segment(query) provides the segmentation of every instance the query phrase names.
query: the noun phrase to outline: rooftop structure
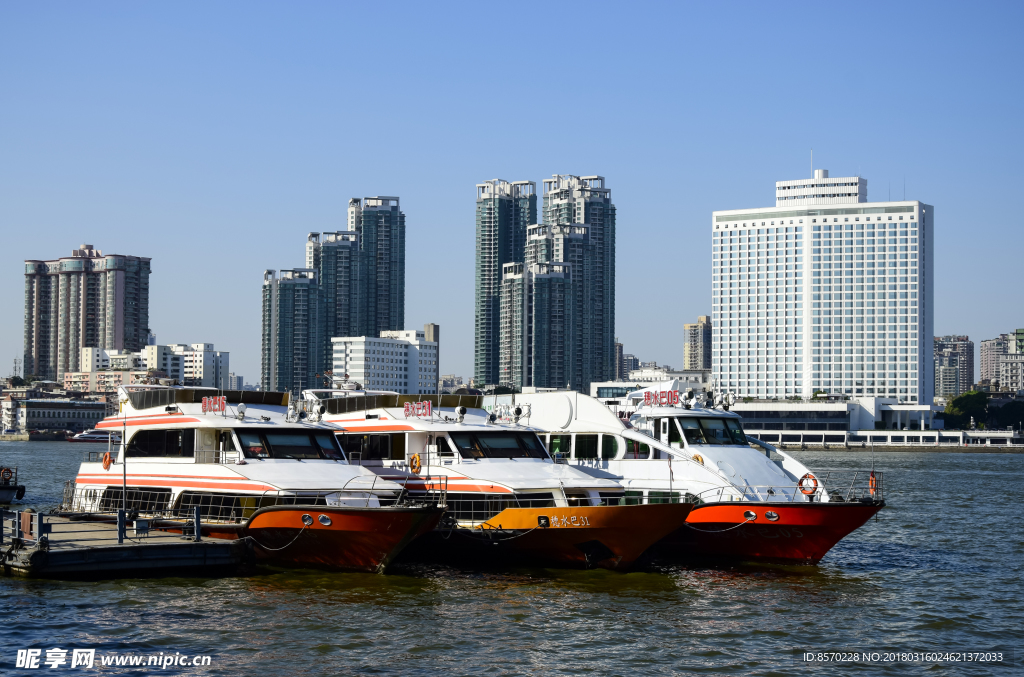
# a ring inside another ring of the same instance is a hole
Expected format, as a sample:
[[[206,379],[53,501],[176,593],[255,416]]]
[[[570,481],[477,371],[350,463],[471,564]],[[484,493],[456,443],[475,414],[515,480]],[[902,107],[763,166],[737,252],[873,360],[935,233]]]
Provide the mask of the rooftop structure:
[[[810,179],[802,179],[776,182],[776,207],[790,207],[808,205],[820,205],[851,204],[867,202],[867,180],[860,177],[829,177],[827,169],[814,170],[814,177]]]

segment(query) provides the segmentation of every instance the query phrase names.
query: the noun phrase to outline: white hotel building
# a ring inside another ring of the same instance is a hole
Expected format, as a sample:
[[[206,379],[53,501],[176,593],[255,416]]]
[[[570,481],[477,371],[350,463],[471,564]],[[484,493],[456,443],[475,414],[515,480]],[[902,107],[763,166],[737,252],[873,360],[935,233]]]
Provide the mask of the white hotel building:
[[[366,389],[395,391],[401,394],[437,394],[438,374],[439,341],[428,340],[428,331],[437,336],[436,325],[427,325],[426,330],[400,330],[380,332],[380,337],[332,337],[333,373],[336,379],[347,375],[349,379],[361,383]]]
[[[754,398],[810,397],[816,390],[855,396],[897,397],[902,402],[931,404],[933,394],[933,207],[917,201],[867,202],[867,181],[859,177],[829,178],[827,170],[814,170],[815,178],[778,182],[776,207],[712,212],[712,285],[713,305],[712,376],[718,389]]]

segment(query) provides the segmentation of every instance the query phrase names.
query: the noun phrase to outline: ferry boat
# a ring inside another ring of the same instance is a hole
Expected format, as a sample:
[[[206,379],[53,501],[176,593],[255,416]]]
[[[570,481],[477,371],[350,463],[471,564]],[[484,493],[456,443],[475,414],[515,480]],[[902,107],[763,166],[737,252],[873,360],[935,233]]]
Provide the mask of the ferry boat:
[[[72,442],[101,443],[107,443],[111,441],[116,444],[120,444],[120,437],[119,433],[111,431],[100,431],[96,429],[90,429],[67,437],[65,441]]]
[[[251,538],[257,557],[277,562],[363,571],[382,571],[408,543],[437,524],[444,512],[443,493],[433,495],[434,501],[411,500],[403,485],[383,479],[364,467],[348,464],[331,427],[319,422],[319,413],[297,409],[287,393],[225,391],[197,388],[123,386],[118,390],[119,413],[98,423],[99,432],[119,431],[124,442],[117,447],[111,442],[106,453],[90,451],[64,501],[65,512],[107,515],[123,508],[134,517],[153,517],[158,529],[165,520],[199,518],[200,534],[220,538]]]
[[[528,424],[543,431],[551,453],[566,458],[573,466],[596,477],[615,479],[623,484],[626,500],[646,504],[683,500],[697,503],[683,527],[658,544],[658,552],[678,555],[816,563],[837,543],[885,506],[881,471],[813,471],[790,455],[744,433],[739,415],[728,410],[727,399],[678,390],[678,383],[673,381],[630,392],[624,405],[609,407],[593,397],[571,391],[489,397],[491,411],[515,406],[529,412]]]
[[[623,488],[615,479],[592,476],[566,464],[554,462],[532,428],[523,425],[515,415],[498,419],[482,409],[483,395],[405,395],[361,390],[357,387],[303,391],[303,398],[314,407],[324,407],[323,420],[338,426],[341,447],[352,461],[391,480],[407,482],[411,492],[429,496],[441,488],[435,476],[446,481],[448,513],[435,530],[410,548],[419,557],[461,561],[476,559],[537,565],[627,570],[650,546],[682,526],[692,506],[686,503],[622,506]]]
[[[9,467],[5,466],[0,468],[0,504],[9,504],[15,500],[20,500],[24,497],[26,490],[25,486],[18,483],[18,468],[13,466]]]

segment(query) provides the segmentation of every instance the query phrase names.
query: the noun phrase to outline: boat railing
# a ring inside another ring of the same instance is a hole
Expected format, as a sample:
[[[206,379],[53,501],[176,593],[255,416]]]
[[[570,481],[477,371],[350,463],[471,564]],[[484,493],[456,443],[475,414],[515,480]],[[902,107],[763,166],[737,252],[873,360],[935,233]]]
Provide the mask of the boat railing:
[[[520,508],[556,508],[556,502],[552,494],[532,499],[529,494],[486,494],[482,496],[475,492],[452,492],[447,495],[447,520],[464,525],[478,525],[489,520],[507,509]],[[568,495],[565,499],[569,507],[583,507],[633,505],[643,504],[643,495],[624,497],[621,492],[597,497]],[[677,496],[674,501],[667,498],[663,501],[655,500],[651,502],[689,502],[684,498]]]
[[[810,473],[796,483],[787,483],[771,485],[726,485],[705,490],[695,495],[696,501],[705,503],[739,501],[778,502],[858,502],[884,500],[883,472],[870,470],[837,470],[818,470]]]
[[[110,486],[103,488],[78,487],[67,481],[62,502],[56,513],[82,519],[109,519],[123,509],[131,519],[141,517],[170,522],[191,520],[197,509],[204,521],[225,524],[241,524],[259,509],[276,506],[374,507],[421,506],[429,503],[443,506],[447,496],[447,482],[435,481],[436,489],[430,496],[411,495],[404,488],[397,492],[389,488],[375,487],[380,478],[361,476],[350,480],[343,488],[307,490],[221,493],[198,491],[184,491],[174,496],[169,489]]]
[[[810,472],[820,483],[822,487],[827,491],[831,501],[838,501],[855,502],[869,500],[884,500],[883,470],[871,470],[821,469]]]
[[[2,466],[0,469],[0,486],[18,486],[18,468],[15,466]]]
[[[390,481],[402,484],[402,490],[396,502],[399,505],[411,505],[432,504],[441,507],[447,507],[448,493],[448,475],[416,475],[399,478],[390,478]],[[408,485],[411,481],[414,486],[411,492]]]
[[[46,513],[27,511],[11,511],[0,509],[0,546],[9,553],[15,548],[22,547],[29,548],[72,547],[110,545],[122,544],[124,540],[148,536],[151,521],[135,519],[130,530],[127,526],[126,515],[123,511],[102,522],[92,521],[71,521]]]
[[[215,450],[195,450],[194,455],[196,464],[221,464],[234,465],[242,458],[240,452],[233,450],[229,451]]]

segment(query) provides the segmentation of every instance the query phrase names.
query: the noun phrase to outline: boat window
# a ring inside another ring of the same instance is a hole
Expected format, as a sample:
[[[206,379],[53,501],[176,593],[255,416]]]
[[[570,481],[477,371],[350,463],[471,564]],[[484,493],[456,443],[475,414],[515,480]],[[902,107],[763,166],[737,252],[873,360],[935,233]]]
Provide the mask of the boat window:
[[[239,432],[238,435],[243,452],[246,458],[269,458],[270,454],[259,433],[255,432]]]
[[[535,433],[529,432],[519,432],[517,435],[522,445],[530,452],[530,457],[547,459],[548,455],[541,442]]]
[[[523,433],[505,432],[490,432],[468,433],[459,432],[450,434],[450,438],[459,450],[461,455],[465,458],[545,458],[541,446],[533,447],[522,441]]]
[[[332,433],[328,432],[314,433],[314,437],[320,449],[326,457],[334,459],[345,459],[338,444],[337,437]]]
[[[569,458],[571,447],[571,435],[551,435],[550,442],[550,451],[552,455],[560,454],[565,458]]]
[[[705,434],[705,438],[708,444],[717,445],[724,445],[733,444],[732,439],[727,430],[723,419],[701,418],[700,422]]]
[[[669,418],[669,427],[668,442],[671,446],[672,443],[677,443],[682,447],[682,439],[681,435],[679,431],[679,427]]]
[[[300,432],[294,433],[270,432],[264,434],[266,440],[269,444],[271,453],[274,458],[289,458],[312,459],[321,458],[320,451],[309,434]]]
[[[704,434],[696,418],[678,417],[677,422],[685,437],[688,445],[703,445],[707,443],[705,439]]]
[[[361,460],[383,460],[391,458],[391,436],[386,434],[361,435]]]
[[[339,435],[336,437],[346,458],[353,460],[359,458],[362,450],[362,435]]]
[[[449,438],[459,451],[463,458],[485,458],[484,452],[473,435],[466,433],[451,433]]]
[[[595,434],[576,434],[576,440],[575,459],[596,459],[598,456],[598,436]]]
[[[236,451],[233,437],[230,431],[222,431],[220,434],[220,450],[225,451]]]
[[[629,459],[648,459],[650,456],[650,448],[647,444],[634,440],[627,440],[627,450],[624,458]]]
[[[727,418],[729,419],[725,419],[726,423],[727,429],[732,436],[734,443],[744,445],[748,444],[741,423],[739,419]]]
[[[406,436],[403,432],[389,436],[391,437],[391,454],[390,458],[393,460],[404,460],[406,455]]]
[[[194,453],[195,430],[139,430],[131,439],[126,449],[126,457],[192,457]]]
[[[454,453],[451,445],[447,441],[445,437],[438,435],[432,443],[430,435],[427,438],[427,445],[435,444],[437,449],[437,453],[439,457],[453,457]]]
[[[602,435],[601,452],[601,458],[606,460],[615,458],[618,451],[618,443],[616,438],[613,435],[605,434]]]

